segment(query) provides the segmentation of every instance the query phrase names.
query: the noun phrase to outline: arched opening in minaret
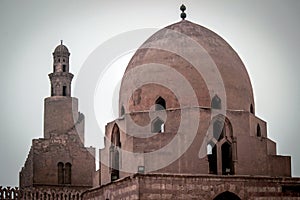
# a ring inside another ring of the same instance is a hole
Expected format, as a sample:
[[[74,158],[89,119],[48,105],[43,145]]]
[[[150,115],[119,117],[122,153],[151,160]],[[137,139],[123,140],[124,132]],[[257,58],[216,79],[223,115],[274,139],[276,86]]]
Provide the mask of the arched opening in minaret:
[[[221,109],[221,99],[217,96],[219,95],[215,95],[212,99],[211,104],[211,108],[216,109]]]
[[[227,191],[225,192],[224,192],[215,197],[213,200],[241,200],[237,195],[231,192]]]
[[[110,156],[111,181],[115,181],[115,180],[119,179],[120,156],[119,152],[119,148],[121,148],[120,133],[120,132],[119,128],[117,124],[115,124],[112,131],[111,139]]]
[[[226,142],[221,146],[222,156],[222,174],[225,175],[229,175],[234,174],[233,169],[232,152],[231,144],[230,144],[227,142]]]
[[[58,184],[64,184],[64,164],[61,162],[60,161],[57,165],[58,171]]]
[[[64,63],[63,68],[63,72],[66,72],[66,65]]]
[[[54,94],[54,89],[52,84],[51,86],[51,96],[55,95]]]
[[[224,138],[225,132],[225,127],[224,122],[219,120],[215,120],[215,122],[213,124],[213,137],[218,141],[219,141]]]
[[[257,137],[261,137],[261,129],[259,124],[258,123],[256,133]]]
[[[209,164],[209,173],[212,174],[217,174],[217,149],[215,144],[211,143],[210,142],[207,146],[207,156]]]
[[[70,163],[66,163],[65,166],[65,179],[64,183],[67,184],[71,184],[71,169],[72,165]]]
[[[165,110],[166,108],[166,104],[165,100],[161,97],[158,97],[156,101],[155,102],[155,110]]]
[[[159,133],[164,132],[164,121],[162,120],[158,117],[155,119],[154,119],[151,125],[151,132],[154,133]]]
[[[63,94],[61,95],[66,96],[67,94],[67,87],[65,86],[63,86]]]

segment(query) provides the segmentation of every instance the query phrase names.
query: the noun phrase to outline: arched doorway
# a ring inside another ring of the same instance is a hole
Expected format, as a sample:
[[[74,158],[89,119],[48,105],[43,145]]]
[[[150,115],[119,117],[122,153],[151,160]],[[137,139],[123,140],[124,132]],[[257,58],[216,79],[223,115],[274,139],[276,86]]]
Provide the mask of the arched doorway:
[[[216,197],[212,200],[241,200],[237,195],[231,192],[227,191],[225,192],[224,192],[220,194]]]

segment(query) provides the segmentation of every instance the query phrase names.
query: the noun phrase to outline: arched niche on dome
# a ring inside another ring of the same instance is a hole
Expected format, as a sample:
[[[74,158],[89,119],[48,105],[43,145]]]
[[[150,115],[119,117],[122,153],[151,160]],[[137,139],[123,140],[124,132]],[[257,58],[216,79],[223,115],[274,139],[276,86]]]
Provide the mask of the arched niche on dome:
[[[166,108],[166,103],[165,99],[160,96],[156,99],[155,104],[155,110],[165,110]]]
[[[219,95],[216,95],[212,98],[211,103],[211,108],[216,109],[221,109],[222,105],[221,107],[221,99],[217,96]]]

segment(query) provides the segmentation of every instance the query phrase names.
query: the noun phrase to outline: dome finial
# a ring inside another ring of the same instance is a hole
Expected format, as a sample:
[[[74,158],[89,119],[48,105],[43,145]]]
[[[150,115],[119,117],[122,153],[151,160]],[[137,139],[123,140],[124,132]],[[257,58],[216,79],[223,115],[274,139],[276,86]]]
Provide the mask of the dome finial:
[[[186,17],[186,13],[184,12],[186,9],[185,5],[183,3],[180,8],[180,9],[182,12],[180,16],[182,19],[183,21]]]
[[[62,46],[63,44],[63,40],[60,40],[61,44]]]

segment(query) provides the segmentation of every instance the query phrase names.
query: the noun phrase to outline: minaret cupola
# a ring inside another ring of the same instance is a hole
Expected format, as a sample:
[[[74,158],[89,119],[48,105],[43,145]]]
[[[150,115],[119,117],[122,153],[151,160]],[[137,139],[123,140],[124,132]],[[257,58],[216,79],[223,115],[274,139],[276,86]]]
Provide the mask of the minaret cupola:
[[[73,74],[69,73],[69,58],[70,54],[67,47],[63,45],[63,41],[61,39],[61,44],[56,47],[53,53],[53,73],[49,74],[49,76],[51,83],[51,96],[65,96],[70,97],[71,95],[71,83],[73,76]]]

